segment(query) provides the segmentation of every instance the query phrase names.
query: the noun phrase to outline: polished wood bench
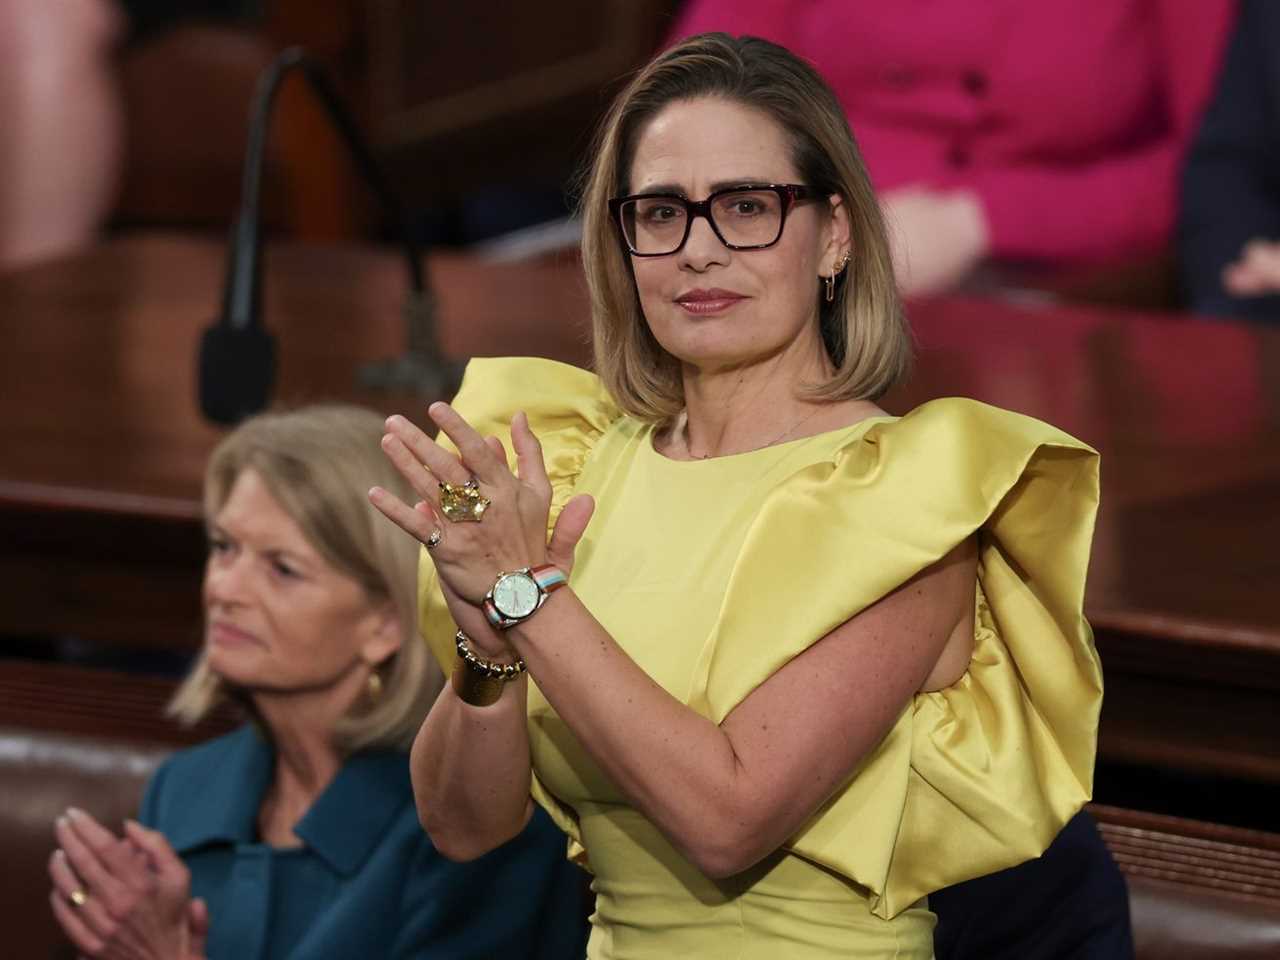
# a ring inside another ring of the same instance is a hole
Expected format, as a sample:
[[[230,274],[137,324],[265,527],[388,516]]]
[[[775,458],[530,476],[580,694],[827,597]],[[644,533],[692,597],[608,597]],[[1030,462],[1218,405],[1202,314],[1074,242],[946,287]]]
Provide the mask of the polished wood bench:
[[[178,686],[175,680],[128,672],[37,661],[0,658],[0,727],[27,727],[60,734],[92,736],[174,746],[189,745],[225,733],[241,722],[242,714],[232,705],[221,706],[199,724],[188,728],[165,716],[165,706]]]
[[[1243,960],[1280,957],[1280,834],[1266,833],[1093,804],[1091,811],[1107,844],[1125,876],[1129,887],[1137,956],[1142,960],[1215,960],[1228,957]]]

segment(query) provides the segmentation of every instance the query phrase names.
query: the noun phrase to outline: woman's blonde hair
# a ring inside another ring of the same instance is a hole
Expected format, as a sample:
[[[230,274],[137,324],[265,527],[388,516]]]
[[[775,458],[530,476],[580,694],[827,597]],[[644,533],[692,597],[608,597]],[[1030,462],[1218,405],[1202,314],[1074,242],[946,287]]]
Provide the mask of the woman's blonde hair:
[[[210,521],[223,507],[237,478],[244,469],[253,469],[311,544],[337,570],[359,582],[373,602],[390,601],[397,615],[403,639],[399,650],[376,668],[383,685],[378,697],[361,698],[333,732],[334,744],[343,756],[364,748],[407,748],[443,684],[443,676],[416,631],[416,591],[417,543],[380,517],[367,500],[367,490],[376,483],[412,503],[413,494],[379,448],[385,420],[378,413],[352,406],[329,405],[261,415],[244,422],[220,442],[207,464],[204,488],[204,513]],[[230,693],[222,679],[211,670],[203,653],[169,705],[169,713],[187,724],[195,724]]]
[[[631,193],[630,169],[637,141],[645,125],[670,103],[715,96],[763,111],[777,122],[790,140],[794,164],[803,182],[825,195],[840,195],[850,216],[852,257],[830,304],[819,296],[820,278],[813,279],[823,345],[836,371],[826,382],[803,386],[802,395],[814,400],[878,399],[910,368],[911,341],[898,298],[881,211],[840,103],[820,75],[809,65],[782,47],[761,39],[713,33],[692,37],[670,48],[644,67],[615,100],[597,135],[581,201],[584,264],[592,303],[595,362],[598,374],[623,409],[642,420],[662,423],[685,406],[679,363],[658,344],[643,317],[627,252],[607,211],[609,198]]]

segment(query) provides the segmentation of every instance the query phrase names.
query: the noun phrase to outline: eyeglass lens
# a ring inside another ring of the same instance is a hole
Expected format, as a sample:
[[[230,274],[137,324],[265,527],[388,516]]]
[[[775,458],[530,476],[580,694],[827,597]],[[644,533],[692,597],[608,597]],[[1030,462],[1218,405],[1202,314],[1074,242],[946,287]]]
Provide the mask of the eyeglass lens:
[[[731,247],[744,247],[768,245],[776,242],[781,232],[783,204],[781,196],[772,191],[749,190],[723,193],[712,196],[709,209],[712,221],[722,240]],[[620,218],[628,245],[637,253],[655,255],[676,252],[685,238],[689,216],[687,202],[678,196],[641,198],[627,201],[620,206]]]

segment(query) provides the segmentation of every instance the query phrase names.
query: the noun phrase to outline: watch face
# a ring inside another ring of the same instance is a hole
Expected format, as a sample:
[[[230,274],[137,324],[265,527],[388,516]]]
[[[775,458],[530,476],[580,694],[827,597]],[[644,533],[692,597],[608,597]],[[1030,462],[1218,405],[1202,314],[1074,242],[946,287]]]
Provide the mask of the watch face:
[[[539,589],[531,576],[523,573],[511,573],[503,576],[496,583],[492,592],[493,604],[502,615],[509,618],[525,618],[536,609],[539,597]]]

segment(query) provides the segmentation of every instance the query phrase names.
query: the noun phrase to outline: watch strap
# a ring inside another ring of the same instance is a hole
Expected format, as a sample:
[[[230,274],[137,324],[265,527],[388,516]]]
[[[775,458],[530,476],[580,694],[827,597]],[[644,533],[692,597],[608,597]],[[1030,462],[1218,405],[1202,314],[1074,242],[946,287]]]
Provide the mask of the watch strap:
[[[544,594],[548,594],[561,587],[566,585],[568,581],[567,575],[558,567],[549,563],[530,568],[529,572]]]
[[[486,597],[483,602],[482,607],[484,613],[491,625],[498,629],[504,629],[512,625],[517,621],[503,616],[497,609],[490,597]]]

